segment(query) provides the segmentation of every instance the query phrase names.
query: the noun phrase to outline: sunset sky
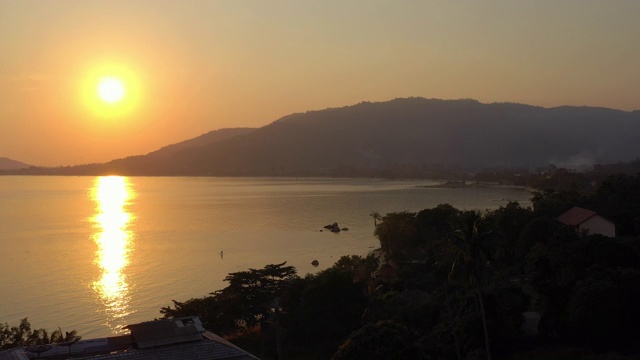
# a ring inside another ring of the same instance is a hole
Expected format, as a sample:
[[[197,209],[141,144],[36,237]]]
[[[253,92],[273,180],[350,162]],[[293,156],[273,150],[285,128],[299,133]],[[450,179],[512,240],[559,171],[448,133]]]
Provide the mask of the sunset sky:
[[[448,99],[473,98],[483,102],[517,102],[543,106],[576,105],[602,106],[626,110],[640,109],[640,0],[543,0],[412,0],[170,1],[21,1],[0,0],[0,156],[38,165],[52,166],[99,162],[144,153],[224,127],[260,127],[290,113],[412,96]]]

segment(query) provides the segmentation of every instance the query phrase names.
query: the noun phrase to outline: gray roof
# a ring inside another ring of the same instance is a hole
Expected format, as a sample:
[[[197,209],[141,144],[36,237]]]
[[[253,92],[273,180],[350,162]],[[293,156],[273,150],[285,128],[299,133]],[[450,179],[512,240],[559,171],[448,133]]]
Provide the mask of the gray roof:
[[[131,331],[131,335],[79,341],[71,347],[52,344],[51,349],[41,353],[40,358],[54,360],[67,358],[70,351],[74,358],[91,359],[154,360],[221,360],[225,359],[236,360],[259,360],[259,359],[217,335],[211,332],[205,331],[197,317],[189,317],[172,319],[158,320],[127,326]],[[0,360],[27,360],[36,358],[36,354],[28,352],[25,347],[0,352]]]
[[[16,349],[12,349],[1,351],[0,352],[0,360],[27,360],[29,359],[27,354],[22,348],[18,348]]]
[[[197,317],[187,317],[172,319],[151,321],[127,326],[131,331],[131,335],[140,349],[159,346],[185,342],[202,340],[201,334],[204,330],[200,321]]]
[[[114,354],[103,355],[95,358],[98,359],[115,359],[138,360],[210,360],[219,359],[258,360],[258,358],[232,344],[212,333],[206,332],[203,337],[203,340],[149,348],[139,349],[134,349]]]

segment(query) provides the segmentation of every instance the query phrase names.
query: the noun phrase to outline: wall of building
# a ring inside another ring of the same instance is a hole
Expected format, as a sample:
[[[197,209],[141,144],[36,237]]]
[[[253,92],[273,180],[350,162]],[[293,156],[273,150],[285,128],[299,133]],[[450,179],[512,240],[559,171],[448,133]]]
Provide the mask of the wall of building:
[[[598,215],[596,215],[579,225],[579,233],[599,234],[610,237],[615,237],[615,224],[609,221]]]

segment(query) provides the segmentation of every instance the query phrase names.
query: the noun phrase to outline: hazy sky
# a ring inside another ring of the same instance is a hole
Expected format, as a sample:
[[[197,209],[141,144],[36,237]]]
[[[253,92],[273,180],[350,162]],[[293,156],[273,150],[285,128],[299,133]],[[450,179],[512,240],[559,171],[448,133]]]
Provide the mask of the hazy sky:
[[[36,165],[54,166],[106,161],[116,158],[143,153],[217,129],[228,127],[259,127],[290,113],[412,96],[447,99],[472,98],[485,102],[517,102],[543,106],[574,105],[602,106],[627,110],[640,109],[640,0],[458,0],[454,1],[410,0],[170,1],[58,1],[0,0],[0,155]],[[108,75],[122,79],[126,94],[122,102],[108,105],[97,98],[97,78]]]

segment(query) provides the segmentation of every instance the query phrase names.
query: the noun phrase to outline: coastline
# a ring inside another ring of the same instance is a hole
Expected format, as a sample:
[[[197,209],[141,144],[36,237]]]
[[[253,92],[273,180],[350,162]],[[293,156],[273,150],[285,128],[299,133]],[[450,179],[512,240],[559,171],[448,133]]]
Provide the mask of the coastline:
[[[449,180],[445,181],[441,181],[440,183],[432,185],[416,185],[416,187],[427,188],[444,188],[448,189],[461,188],[493,188],[516,189],[522,189],[526,190],[530,192],[539,191],[529,186],[519,185],[513,185],[503,184],[496,182],[488,182],[466,181],[454,181]]]

